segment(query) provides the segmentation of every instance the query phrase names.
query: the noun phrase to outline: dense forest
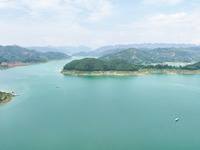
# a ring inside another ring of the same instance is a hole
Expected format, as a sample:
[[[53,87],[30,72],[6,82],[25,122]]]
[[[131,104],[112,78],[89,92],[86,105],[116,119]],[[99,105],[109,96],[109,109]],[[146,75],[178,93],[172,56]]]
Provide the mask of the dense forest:
[[[136,71],[138,70],[138,66],[126,61],[122,59],[115,59],[108,61],[104,61],[99,59],[93,58],[83,58],[85,59],[77,60],[72,61],[64,66],[63,70],[70,70],[87,71],[109,71],[113,70],[120,71]]]
[[[200,62],[194,63],[196,64],[189,65],[183,66],[185,67],[180,66],[176,67],[174,66],[158,64],[156,65],[136,65],[125,60],[121,59],[113,59],[108,61],[100,60],[102,59],[90,58],[83,58],[85,59],[78,60],[74,60],[64,66],[63,71],[68,71],[72,70],[81,71],[137,71],[140,69],[175,69],[192,70],[196,70],[200,69]]]
[[[50,52],[44,53],[38,52],[34,50],[31,50],[17,46],[0,46],[0,66],[3,62],[10,63],[18,62],[25,63],[36,63],[45,62],[49,60],[56,60],[69,58],[71,57],[63,53],[57,52]]]
[[[187,65],[183,67],[181,67],[182,69],[191,70],[196,70],[200,69],[200,62],[196,62],[198,63],[195,63],[191,65]]]
[[[127,49],[104,55],[101,57],[100,58],[100,59],[105,60],[109,60],[119,58],[119,59],[123,59],[135,64],[148,64],[155,63],[174,62],[189,62],[200,61],[200,49],[193,49],[175,48],[166,48],[148,49],[141,49],[129,48],[131,49]]]

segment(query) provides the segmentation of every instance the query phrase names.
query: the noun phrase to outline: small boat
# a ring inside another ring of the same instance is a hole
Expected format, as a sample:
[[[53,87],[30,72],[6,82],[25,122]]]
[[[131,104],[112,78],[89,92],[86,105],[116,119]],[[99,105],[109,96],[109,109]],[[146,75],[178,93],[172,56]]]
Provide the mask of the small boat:
[[[12,91],[12,92],[9,93],[13,96],[18,96],[18,94]]]
[[[175,122],[179,121],[179,118],[175,118]]]

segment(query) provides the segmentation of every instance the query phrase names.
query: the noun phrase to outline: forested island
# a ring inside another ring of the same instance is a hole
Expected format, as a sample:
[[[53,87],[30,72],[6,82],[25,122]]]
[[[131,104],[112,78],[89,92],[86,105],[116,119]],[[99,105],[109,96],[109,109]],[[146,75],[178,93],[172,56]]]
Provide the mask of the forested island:
[[[8,68],[12,67],[25,65],[37,63],[42,63],[54,60],[58,60],[67,59],[71,57],[63,53],[57,52],[45,52],[47,53],[38,52],[34,50],[30,50],[22,47],[16,46],[0,46],[0,69]]]
[[[84,59],[72,61],[64,66],[61,72],[65,74],[80,75],[149,75],[154,73],[173,74],[200,74],[200,62],[199,62],[189,65],[183,66],[185,67],[179,66],[174,66],[158,64],[156,65],[140,65],[134,64],[122,59],[117,59],[107,60],[109,61],[93,58],[84,58]]]
[[[0,91],[0,104],[5,103],[12,100],[12,94],[10,93],[8,93]]]

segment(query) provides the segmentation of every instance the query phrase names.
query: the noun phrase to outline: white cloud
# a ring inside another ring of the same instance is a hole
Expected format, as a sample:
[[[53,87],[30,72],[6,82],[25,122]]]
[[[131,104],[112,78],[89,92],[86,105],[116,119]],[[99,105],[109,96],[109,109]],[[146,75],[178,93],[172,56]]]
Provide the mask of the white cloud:
[[[112,6],[109,2],[107,2],[99,1],[99,5],[98,3],[97,7],[98,5],[97,9],[98,10],[96,10],[92,13],[91,14],[87,19],[89,22],[97,22],[103,20],[105,18],[109,17],[113,15]]]
[[[97,30],[86,28],[82,26],[77,23],[71,22],[60,22],[48,23],[50,22],[39,23],[39,22],[28,24],[14,23],[16,24],[6,23],[0,23],[0,32],[1,34],[0,39],[1,43],[10,44],[16,44],[28,46],[32,45],[87,45],[96,48],[100,46],[112,44],[121,44],[142,43],[146,43],[150,42],[155,43],[193,43],[200,44],[200,21],[196,18],[200,18],[200,13],[197,12],[193,13],[182,13],[168,14],[159,14],[151,17],[145,20],[143,19],[139,21],[126,24],[118,24],[117,26],[113,26],[113,30]]]
[[[12,9],[20,9],[21,8],[18,4],[16,0],[11,1],[7,0],[0,0],[0,9],[9,9],[7,8]]]
[[[90,31],[82,27],[75,23],[66,22],[65,24],[59,23],[61,24],[53,23],[49,24],[48,22],[40,24],[42,23],[23,24],[19,23],[15,24],[7,23],[0,23],[0,30],[1,34],[0,39],[1,43],[4,43],[9,45],[9,43],[23,45],[82,45],[84,42],[87,46],[91,40],[92,39],[90,35],[92,35]],[[4,29],[9,29],[9,32],[8,30]]]
[[[193,43],[198,43],[200,38],[200,9],[188,10],[182,10],[179,12],[169,14],[169,11],[164,10],[160,13],[155,14],[158,11],[155,9],[154,14],[149,14],[146,10],[142,13],[133,8],[139,15],[138,19],[132,18],[127,14],[131,12],[131,10],[126,11],[125,6],[114,5],[108,0],[11,0],[0,0],[0,11],[5,13],[6,15],[0,13],[0,38],[1,44],[16,44],[28,46],[33,45],[87,45],[96,48],[103,45],[116,44],[141,43],[149,42],[156,43],[154,42]],[[161,5],[167,4],[170,9],[173,4],[181,3],[181,0],[170,1],[162,0],[144,0],[152,4],[158,2],[163,4]],[[114,15],[123,13],[126,15],[118,16]],[[105,19],[109,17],[109,22]]]
[[[4,8],[8,6],[7,5],[4,1],[0,1],[0,8]]]
[[[58,14],[55,16],[67,16],[66,18],[69,16],[75,17],[79,17],[80,19],[79,15],[81,15],[81,13],[85,13],[85,20],[89,21],[90,22],[94,22],[102,20],[112,15],[113,13],[113,5],[107,0],[12,0],[14,1],[6,0],[0,0],[0,9],[6,9],[10,8],[19,10],[27,12],[29,15],[39,17],[44,14],[47,13]]]
[[[41,12],[41,11],[46,10],[55,10],[53,11],[59,10],[60,6],[59,5],[60,0],[34,0],[36,1],[28,0],[21,0],[21,5],[25,6],[24,7],[23,9],[28,9],[29,14],[35,16],[39,16]]]
[[[137,22],[132,23],[119,26],[118,30],[124,34],[127,36],[123,38],[123,41],[127,41],[130,43],[139,43],[150,42],[154,43],[158,42],[169,43],[191,43],[200,44],[200,27],[200,23],[199,19],[200,15],[199,11],[195,11],[197,12],[193,12],[187,13],[183,12],[172,14],[166,15],[168,14],[159,14],[149,18],[145,20],[141,20]]]
[[[59,7],[59,2],[60,4],[61,0],[11,0],[13,1],[7,0],[0,0],[0,9],[11,9],[19,11],[24,11],[32,15],[37,14],[39,14],[41,11],[47,9],[54,10],[58,9],[57,10],[61,7]]]
[[[151,18],[148,19],[151,21],[158,21],[169,20],[174,21],[175,20],[179,20],[185,17],[186,15],[186,13],[184,12],[181,13],[171,14],[170,15],[160,14]]]
[[[1,43],[9,44],[30,45],[87,45],[96,46],[104,43],[102,39],[97,39],[100,37],[95,37],[96,33],[100,32],[102,31],[96,31],[93,29],[88,29],[86,25],[84,28],[81,24],[85,23],[89,24],[97,23],[112,15],[113,11],[112,12],[113,7],[112,3],[107,0],[14,0],[10,2],[10,0],[0,0],[0,11],[8,10],[12,9],[12,11],[4,11],[7,12],[17,12],[9,14],[10,19],[0,19],[0,30],[1,34],[0,39]]]
[[[112,4],[107,0],[65,0],[65,2],[77,8],[79,8],[80,11],[85,12],[86,9],[89,13],[86,19],[86,21],[91,22],[97,22],[102,20],[113,15],[113,4]]]
[[[180,3],[184,0],[144,0],[143,3],[146,4],[156,4],[158,5],[163,4],[161,5],[165,4],[170,5],[175,5]]]
[[[156,25],[157,26],[166,26],[164,25],[171,26],[180,26],[190,23],[191,19],[189,17],[185,12],[180,12],[182,13],[169,14],[171,15],[161,14],[157,15],[150,18],[148,18],[148,21],[152,24]]]
[[[195,29],[198,31],[200,31],[200,26]]]

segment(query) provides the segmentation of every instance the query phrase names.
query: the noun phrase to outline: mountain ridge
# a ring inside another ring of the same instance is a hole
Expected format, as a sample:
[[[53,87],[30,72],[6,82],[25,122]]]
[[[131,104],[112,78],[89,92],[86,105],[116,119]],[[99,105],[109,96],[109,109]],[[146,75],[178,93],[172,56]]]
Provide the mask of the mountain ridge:
[[[181,48],[160,48],[149,50],[140,50],[135,48],[131,48],[129,49],[121,50],[121,51],[103,55],[100,59],[105,60],[118,59],[122,59],[126,60],[135,64],[146,64],[155,63],[174,62],[187,62],[200,61],[200,50],[192,50]]]
[[[167,43],[145,43],[141,44],[132,44],[116,45],[111,45],[105,46],[98,48],[97,49],[90,52],[86,52],[82,53],[84,51],[80,51],[73,54],[73,55],[78,56],[92,56],[99,57],[105,55],[103,54],[107,54],[119,51],[124,49],[133,48],[144,50],[150,49],[161,48],[172,48],[170,47],[179,48],[187,48],[196,49],[194,48],[200,49],[200,47],[199,45],[191,44],[183,44]]]
[[[57,52],[50,52],[44,53],[38,52],[34,50],[30,50],[19,46],[0,46],[0,67],[6,67],[19,66],[24,64],[25,65],[32,63],[39,63],[46,62],[52,60],[57,60],[70,58],[71,57],[63,53]]]

